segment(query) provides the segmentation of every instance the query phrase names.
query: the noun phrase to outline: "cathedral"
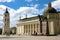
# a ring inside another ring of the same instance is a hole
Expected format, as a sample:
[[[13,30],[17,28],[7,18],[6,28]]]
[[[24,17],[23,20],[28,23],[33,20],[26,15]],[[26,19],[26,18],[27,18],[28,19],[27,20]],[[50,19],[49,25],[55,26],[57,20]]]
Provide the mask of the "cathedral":
[[[2,31],[3,36],[4,35],[8,35],[10,32],[10,18],[9,13],[6,7],[6,10],[4,14],[3,21],[4,24],[2,25],[4,25]]]
[[[43,15],[39,15],[35,17],[28,18],[20,19],[20,20],[16,27],[17,29],[16,34],[19,35],[56,35],[60,34],[60,12],[56,10],[56,9],[51,6],[51,3],[48,3],[48,6],[45,10]]]

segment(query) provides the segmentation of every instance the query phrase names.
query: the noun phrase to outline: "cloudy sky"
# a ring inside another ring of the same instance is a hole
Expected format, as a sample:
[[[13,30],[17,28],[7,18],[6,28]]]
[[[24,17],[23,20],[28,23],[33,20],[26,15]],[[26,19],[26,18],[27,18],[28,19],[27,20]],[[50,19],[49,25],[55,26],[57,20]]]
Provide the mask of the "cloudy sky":
[[[39,15],[38,14],[42,15],[44,11],[44,9],[48,8],[47,7],[47,5],[50,1],[52,3],[52,7],[54,7],[58,12],[60,9],[60,0],[0,0],[0,27],[3,27],[3,19],[4,13],[6,8],[8,8],[8,10],[10,14],[10,27],[15,27],[18,22],[18,20],[21,18],[19,17],[24,18],[25,18],[27,13],[28,16],[26,17],[31,17]]]

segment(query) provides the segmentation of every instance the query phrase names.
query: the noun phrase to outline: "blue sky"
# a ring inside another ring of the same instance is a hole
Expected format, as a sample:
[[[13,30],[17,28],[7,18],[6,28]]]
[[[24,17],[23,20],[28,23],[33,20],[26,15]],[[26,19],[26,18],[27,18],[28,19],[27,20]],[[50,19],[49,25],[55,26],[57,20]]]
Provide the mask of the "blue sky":
[[[20,18],[21,16],[21,19],[26,17],[26,14],[29,15],[27,17],[31,17],[39,15],[38,14],[42,15],[43,14],[45,9],[47,8],[47,5],[50,1],[52,5],[52,7],[53,7],[58,11],[60,11],[60,0],[0,0],[0,27],[3,27],[3,19],[4,13],[6,8],[8,8],[8,10],[10,14],[10,26],[12,27],[16,27],[16,25],[18,22],[18,21]]]
[[[36,8],[40,9],[44,7],[44,4],[46,4],[55,0],[44,0],[46,1],[42,0],[31,0],[29,3],[29,0],[14,0],[10,2],[0,2],[0,5],[5,5],[10,7],[14,9],[18,9],[19,7],[28,6],[26,7],[31,7],[31,4],[36,5],[34,4],[38,4],[40,5]]]

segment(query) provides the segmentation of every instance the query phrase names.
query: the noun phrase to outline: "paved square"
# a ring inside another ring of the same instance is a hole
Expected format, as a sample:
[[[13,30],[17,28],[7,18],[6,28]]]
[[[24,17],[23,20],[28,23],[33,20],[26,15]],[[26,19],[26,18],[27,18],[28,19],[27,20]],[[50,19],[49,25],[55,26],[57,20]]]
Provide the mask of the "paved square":
[[[60,40],[60,35],[58,36],[12,36],[14,35],[10,36],[4,37],[6,36],[0,36],[0,40]]]

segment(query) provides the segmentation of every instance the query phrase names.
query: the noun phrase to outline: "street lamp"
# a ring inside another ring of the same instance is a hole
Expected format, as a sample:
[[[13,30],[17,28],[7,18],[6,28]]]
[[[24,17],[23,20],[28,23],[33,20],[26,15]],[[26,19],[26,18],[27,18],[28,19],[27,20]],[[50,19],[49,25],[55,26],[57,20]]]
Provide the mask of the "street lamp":
[[[38,15],[40,24],[40,32],[42,36],[42,19],[40,15]]]

